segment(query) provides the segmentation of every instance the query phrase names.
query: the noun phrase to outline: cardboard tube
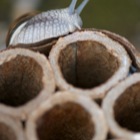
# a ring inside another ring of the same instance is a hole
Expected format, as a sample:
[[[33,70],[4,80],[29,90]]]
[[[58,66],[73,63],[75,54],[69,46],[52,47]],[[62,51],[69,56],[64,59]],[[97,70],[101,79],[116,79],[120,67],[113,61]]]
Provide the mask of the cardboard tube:
[[[132,45],[134,44],[132,44],[124,37],[119,35],[106,30],[97,30],[105,34],[109,37],[121,44],[125,49],[128,53],[132,61],[132,65],[137,69],[138,69],[139,72],[140,69],[140,55],[139,51],[135,48],[136,47]]]
[[[140,121],[139,116],[140,112],[139,107],[140,109],[140,75],[138,72],[137,74],[133,74],[133,75],[129,77],[125,80],[120,83],[108,93],[103,102],[103,109],[105,113],[106,119],[110,129],[111,134],[118,138],[122,139],[133,140],[139,140],[140,138]]]
[[[95,99],[102,99],[109,90],[121,80],[127,77],[131,63],[131,61],[128,55],[123,46],[116,41],[110,38],[106,35],[98,31],[78,31],[72,34],[62,38],[61,37],[53,48],[50,53],[49,59],[54,72],[55,77],[58,88],[62,90],[66,90],[70,91],[74,93],[87,95]]]
[[[49,40],[37,43],[31,44],[17,44],[16,46],[10,45],[9,44],[8,48],[22,48],[29,49],[34,51],[39,52],[43,54],[47,57],[48,57],[53,45],[55,45],[55,44],[57,41],[57,39],[52,39],[50,40]]]
[[[0,112],[0,140],[25,140],[25,132],[24,134],[22,126],[19,120],[18,119],[8,115],[4,113]]]
[[[88,97],[81,95],[77,95],[66,91],[64,92],[59,92],[50,97],[50,98],[43,103],[33,112],[32,113],[27,122],[26,132],[28,140],[59,140],[103,140],[106,138],[107,132],[107,127],[102,110],[99,108],[97,104]]]
[[[29,114],[30,112],[37,107],[39,103],[46,99],[54,92],[55,88],[54,76],[53,75],[52,70],[45,56],[27,49],[13,48],[14,49],[10,49],[0,52],[0,103],[0,107],[2,110],[6,110],[6,112],[17,117],[19,117],[24,120]]]

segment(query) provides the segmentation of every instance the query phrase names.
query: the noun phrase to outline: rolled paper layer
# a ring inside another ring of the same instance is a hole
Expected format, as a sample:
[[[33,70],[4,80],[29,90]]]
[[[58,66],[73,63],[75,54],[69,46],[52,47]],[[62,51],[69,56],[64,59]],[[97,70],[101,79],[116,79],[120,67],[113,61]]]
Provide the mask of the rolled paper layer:
[[[88,97],[81,95],[77,95],[66,91],[64,92],[60,92],[55,94],[43,103],[33,112],[32,113],[27,122],[26,132],[28,140],[80,140],[103,140],[106,138],[107,132],[107,127],[102,110],[99,108],[97,104]]]
[[[5,110],[12,115],[14,115],[23,119],[25,119],[32,110],[36,108],[40,102],[41,102],[46,99],[53,93],[55,89],[55,85],[53,73],[49,63],[45,56],[35,52],[28,50],[29,49],[13,48],[15,49],[10,49],[0,52],[0,108],[1,110]]]
[[[140,54],[133,45],[133,44],[130,43],[126,38],[119,35],[106,30],[97,30],[105,34],[109,37],[121,44],[123,47],[124,45],[124,47],[128,53],[132,61],[133,66],[139,69],[140,69]]]
[[[20,122],[17,118],[12,118],[14,117],[5,114],[1,112],[0,113],[0,140],[26,140],[25,137],[25,132],[24,134],[22,126]]]
[[[106,119],[109,126],[111,134],[121,139],[134,140],[140,140],[140,115],[139,117],[140,111],[140,74],[138,73],[132,75],[125,80],[120,83],[110,91],[109,92],[105,98],[103,102],[103,109],[105,113]]]
[[[35,51],[39,52],[38,51],[48,57],[53,45],[55,45],[55,44],[57,41],[57,39],[51,39],[53,40],[49,40],[36,43],[32,44],[21,44],[13,45],[9,45],[8,48],[24,48],[27,49],[25,48]]]
[[[106,35],[98,31],[78,31],[74,33],[65,37],[59,39],[55,46],[53,48],[50,53],[49,59],[54,72],[55,77],[57,86],[62,90],[67,90],[73,92],[73,93],[89,95],[91,97],[95,99],[99,98],[102,99],[105,95],[108,90],[109,90],[121,80],[125,78],[128,74],[131,63],[131,61],[128,55],[123,46],[114,40],[110,38]]]

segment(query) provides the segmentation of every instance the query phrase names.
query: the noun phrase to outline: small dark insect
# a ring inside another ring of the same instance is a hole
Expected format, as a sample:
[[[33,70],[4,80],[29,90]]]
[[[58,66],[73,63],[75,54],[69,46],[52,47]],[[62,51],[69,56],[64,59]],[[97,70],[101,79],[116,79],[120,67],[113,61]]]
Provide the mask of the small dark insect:
[[[87,4],[88,0],[84,0],[79,6],[76,10],[75,8],[77,1],[78,0],[72,0],[72,1],[69,7],[64,9],[52,10],[38,14],[30,16],[27,16],[25,20],[21,19],[19,24],[18,22],[9,32],[7,38],[7,46],[11,45],[14,46],[18,44],[32,44],[43,41],[43,40],[47,40],[61,36],[65,35],[78,29],[81,29],[82,25],[82,21],[80,17],[80,14],[85,6]]]

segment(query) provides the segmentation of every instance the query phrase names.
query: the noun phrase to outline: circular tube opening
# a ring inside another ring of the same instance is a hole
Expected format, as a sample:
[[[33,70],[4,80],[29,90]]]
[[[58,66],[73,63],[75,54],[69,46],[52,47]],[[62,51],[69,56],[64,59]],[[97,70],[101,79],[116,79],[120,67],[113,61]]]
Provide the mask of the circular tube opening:
[[[140,82],[138,83],[137,83],[126,89],[116,101],[114,106],[114,110],[115,118],[119,125],[122,127],[134,132],[140,132]]]
[[[36,97],[41,90],[43,85],[42,80],[43,72],[41,66],[33,59],[29,57],[25,56],[17,55],[16,57],[7,62],[3,63],[0,67],[0,103],[2,103],[13,107],[17,107],[23,105],[29,101]]]
[[[17,138],[14,132],[10,127],[5,124],[1,122],[0,123],[0,140],[17,140]]]
[[[75,43],[73,43],[69,45],[61,51],[59,58],[59,65],[63,75],[66,81],[71,84],[77,87],[85,89],[93,88],[100,85],[105,82],[116,72],[119,67],[119,64],[118,59],[109,52],[105,46],[97,42],[86,40],[88,41],[79,41]]]
[[[63,104],[54,106],[53,108],[48,111],[38,119],[36,123],[37,125],[37,131],[38,139],[41,140],[82,140],[92,140],[92,139],[94,135],[94,125],[91,119],[91,116],[83,107],[76,103],[68,102]]]

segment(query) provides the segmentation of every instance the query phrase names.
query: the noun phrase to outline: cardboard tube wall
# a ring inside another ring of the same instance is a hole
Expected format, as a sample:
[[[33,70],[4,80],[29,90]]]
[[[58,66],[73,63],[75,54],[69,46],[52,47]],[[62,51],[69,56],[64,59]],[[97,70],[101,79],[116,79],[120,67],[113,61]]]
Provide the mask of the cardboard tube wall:
[[[108,93],[103,102],[103,108],[106,118],[108,125],[110,129],[111,134],[115,136],[117,138],[131,140],[139,140],[140,138],[140,121],[139,117],[140,99],[140,74],[138,73],[132,75],[125,80],[120,83]]]
[[[49,59],[54,73],[57,86],[61,90],[66,90],[70,91],[74,93],[87,95],[94,99],[102,99],[110,89],[114,86],[121,80],[127,77],[131,65],[131,61],[128,54],[122,45],[116,41],[110,38],[106,35],[98,31],[78,31],[72,34],[65,37],[60,38],[56,44],[53,47],[50,53]]]
[[[26,138],[26,137],[21,124],[20,122],[21,121],[16,118],[6,114],[4,112],[0,112],[0,140],[25,140]]]
[[[1,79],[0,80],[0,108],[10,114],[20,118],[23,120],[27,117],[28,117],[29,113],[34,110],[39,103],[46,99],[54,92],[55,88],[55,83],[53,73],[49,63],[45,56],[41,54],[31,51],[27,49],[14,48],[12,49],[5,50],[0,52],[0,75]]]
[[[81,95],[77,95],[66,91],[64,92],[59,92],[55,94],[39,106],[31,115],[27,123],[26,131],[27,137],[28,140],[57,140],[55,139],[64,140],[104,140],[106,137],[108,128],[107,127],[105,119],[102,111],[97,104],[88,97]]]

